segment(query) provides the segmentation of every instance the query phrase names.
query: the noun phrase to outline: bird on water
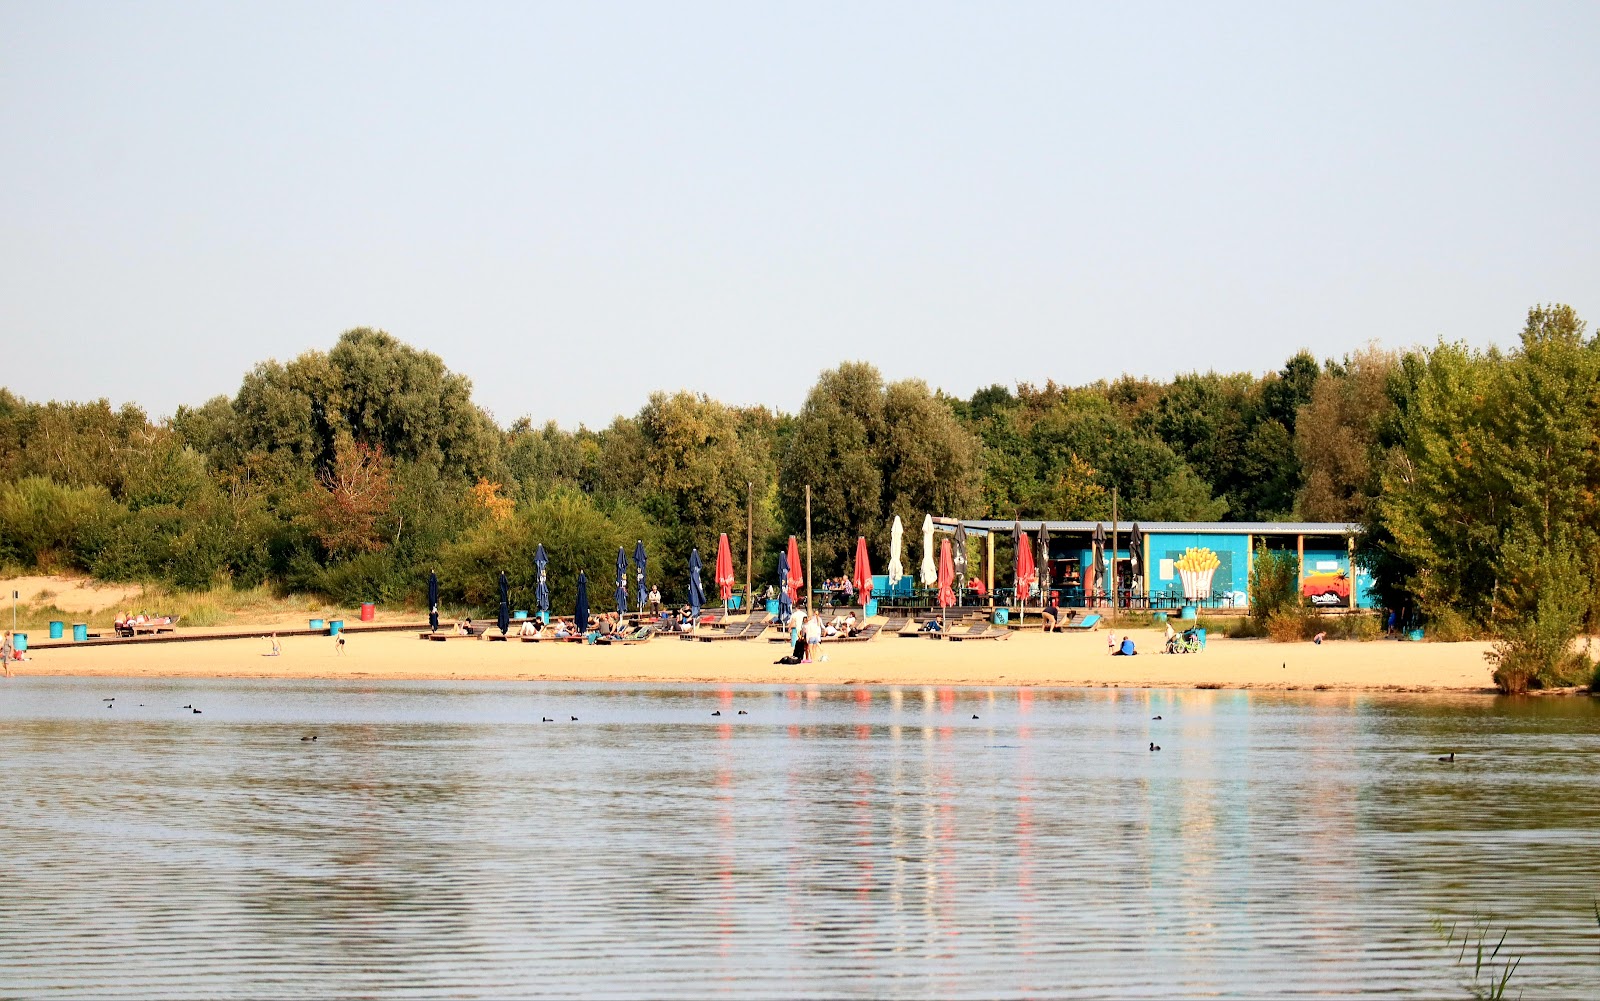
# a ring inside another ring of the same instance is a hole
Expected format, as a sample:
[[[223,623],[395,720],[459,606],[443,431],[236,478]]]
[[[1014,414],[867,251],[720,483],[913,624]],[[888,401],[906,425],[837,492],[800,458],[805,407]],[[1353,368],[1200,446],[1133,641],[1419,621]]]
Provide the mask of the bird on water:
[[[715,711],[710,715],[715,716],[721,716],[721,714],[720,710],[716,710],[718,711]]]
[[[1151,752],[1160,751],[1162,747],[1151,742],[1149,745],[1149,749]]]
[[[747,711],[740,709],[742,710],[738,710],[737,714],[740,715],[748,715]]]
[[[1446,756],[1442,756],[1437,759],[1439,762],[1448,763],[1453,763],[1455,756],[1453,751]]]
[[[1163,719],[1162,715],[1159,715],[1152,717],[1152,720],[1159,721]]]
[[[541,717],[542,722],[550,722],[554,721],[553,718],[545,717]]]
[[[979,715],[973,714],[970,719],[976,720],[980,719]]]
[[[300,737],[301,742],[313,742],[318,739],[317,735],[308,735]]]
[[[203,712],[196,708],[191,708],[192,714],[200,714]]]

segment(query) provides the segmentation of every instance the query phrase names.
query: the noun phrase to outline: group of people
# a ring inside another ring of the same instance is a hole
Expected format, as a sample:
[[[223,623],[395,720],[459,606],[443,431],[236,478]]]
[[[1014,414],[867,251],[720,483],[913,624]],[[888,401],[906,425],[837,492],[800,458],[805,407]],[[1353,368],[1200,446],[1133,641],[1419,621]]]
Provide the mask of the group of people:
[[[792,646],[790,653],[774,663],[788,665],[811,663],[813,658],[817,656],[820,644],[829,638],[852,637],[860,634],[862,628],[853,611],[824,621],[820,613],[813,611],[808,614],[801,609],[790,616],[788,623],[791,630]]]

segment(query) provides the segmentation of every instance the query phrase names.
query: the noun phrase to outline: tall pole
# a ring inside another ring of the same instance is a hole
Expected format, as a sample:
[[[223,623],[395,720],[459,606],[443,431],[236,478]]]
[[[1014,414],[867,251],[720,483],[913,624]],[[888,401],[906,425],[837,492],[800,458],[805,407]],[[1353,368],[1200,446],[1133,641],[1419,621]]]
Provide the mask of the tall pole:
[[[1118,493],[1117,488],[1113,486],[1112,509],[1112,548],[1110,562],[1110,570],[1112,609],[1112,621],[1115,622],[1118,605],[1118,570],[1117,559],[1119,550],[1118,537]]]
[[[746,615],[754,613],[754,600],[752,586],[753,541],[753,482],[747,481],[747,576],[746,599],[750,604]]]
[[[805,487],[806,523],[805,527],[806,541],[806,608],[808,618],[811,611],[810,603],[813,595],[812,564],[811,511],[811,488],[809,484]]]

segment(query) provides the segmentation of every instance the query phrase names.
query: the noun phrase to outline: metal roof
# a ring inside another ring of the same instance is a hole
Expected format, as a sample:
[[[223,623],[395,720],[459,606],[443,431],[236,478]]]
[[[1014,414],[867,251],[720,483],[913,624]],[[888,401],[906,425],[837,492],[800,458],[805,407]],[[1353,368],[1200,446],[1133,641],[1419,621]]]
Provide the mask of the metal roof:
[[[1143,534],[1303,535],[1342,536],[1361,533],[1361,525],[1350,523],[1279,522],[1137,522]],[[1044,521],[1023,519],[1020,523],[1023,531],[1036,533],[1041,525],[1047,525],[1052,533],[1092,533],[1098,524],[1109,533],[1113,527],[1110,521]],[[970,531],[989,532],[1010,532],[1016,523],[1012,520],[956,519],[934,517],[935,527],[952,530],[958,521]],[[1134,522],[1123,520],[1117,523],[1118,530],[1125,533]]]

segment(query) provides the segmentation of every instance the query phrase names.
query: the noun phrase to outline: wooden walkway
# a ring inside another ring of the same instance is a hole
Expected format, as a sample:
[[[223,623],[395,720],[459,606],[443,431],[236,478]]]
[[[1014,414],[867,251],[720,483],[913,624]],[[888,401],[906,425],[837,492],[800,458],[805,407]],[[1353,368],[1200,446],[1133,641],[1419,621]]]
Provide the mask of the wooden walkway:
[[[267,626],[258,626],[248,629],[233,629],[218,632],[183,631],[181,626],[177,632],[133,637],[100,636],[77,642],[70,639],[29,641],[28,653],[59,649],[71,649],[102,646],[127,646],[219,640],[260,640],[276,632],[280,638],[311,635],[324,636],[332,635],[327,627],[319,630],[304,629],[288,631]],[[350,634],[428,630],[428,622],[386,623],[362,623],[357,621],[345,625],[342,630]]]

